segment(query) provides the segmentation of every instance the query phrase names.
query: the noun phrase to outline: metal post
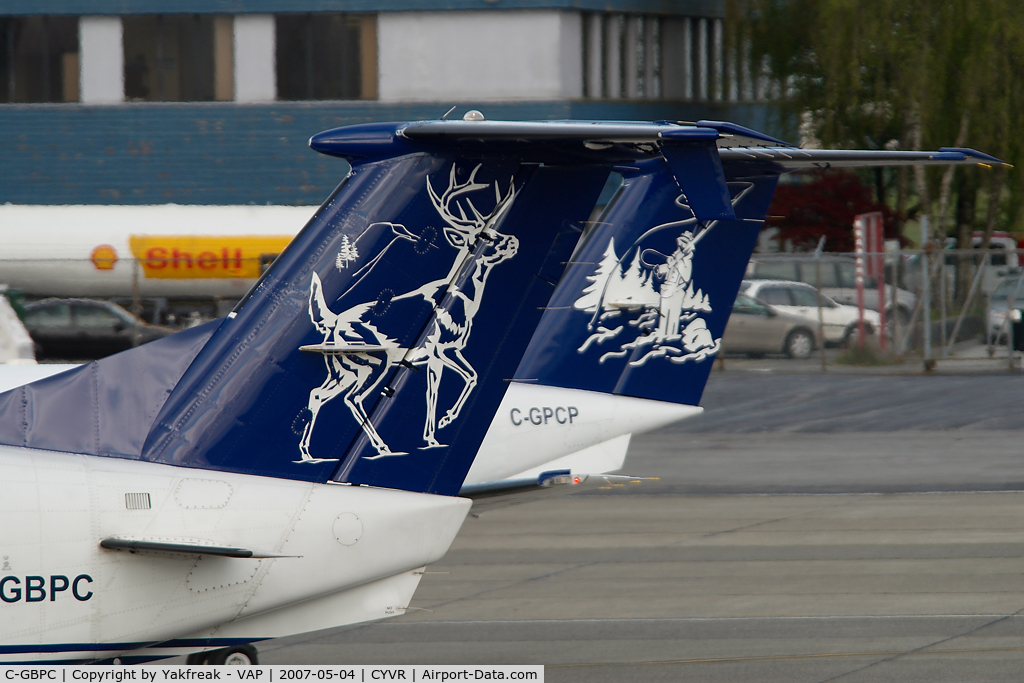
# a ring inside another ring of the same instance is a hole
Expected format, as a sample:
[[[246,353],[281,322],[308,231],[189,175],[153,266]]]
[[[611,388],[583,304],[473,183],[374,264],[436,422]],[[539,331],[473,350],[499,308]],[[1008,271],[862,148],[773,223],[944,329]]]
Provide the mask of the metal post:
[[[932,370],[931,345],[930,307],[931,305],[929,256],[930,246],[928,216],[922,216],[921,221],[922,263],[922,297],[923,301],[922,314],[924,344],[923,359],[925,371]]]
[[[900,315],[900,310],[898,306],[898,289],[900,281],[900,268],[902,263],[901,248],[897,241],[895,251],[895,255],[891,291],[891,301],[892,321],[894,333],[893,337],[894,353],[902,353],[902,341],[900,337],[900,328],[901,324]]]
[[[878,341],[880,348],[883,353],[887,352],[886,329],[886,307],[885,286],[886,282],[885,265],[885,247],[883,215],[879,212],[873,212],[866,215],[867,241],[872,274],[875,276],[878,295],[878,308],[879,320]]]
[[[964,305],[959,315],[950,337],[950,343],[947,347],[944,355],[948,355],[949,346],[955,342],[963,321],[982,279],[988,264],[988,255],[984,255],[980,266],[977,270],[968,293],[964,301]],[[990,336],[990,331],[988,305],[986,303],[985,319],[986,341],[987,343]]]
[[[886,286],[884,248],[884,240],[883,245],[878,248],[883,250],[875,258],[877,276],[876,277],[876,284],[878,291],[878,296],[879,330],[877,331],[880,348],[884,354],[887,350],[887,323],[885,293]]]
[[[141,319],[142,309],[140,293],[140,264],[138,258],[133,258],[132,261],[132,313],[136,318]],[[133,331],[132,346],[137,347],[141,342],[141,329],[139,325],[135,325]]]
[[[1022,275],[1015,286],[1013,292],[1007,297],[1007,312],[1003,323],[1006,327],[1007,331],[1008,367],[1011,370],[1015,369],[1014,364],[1014,346],[1013,313],[1015,309],[1014,305],[1021,288],[1021,284],[1024,283],[1024,275]]]
[[[820,260],[826,238],[822,235],[814,254],[816,270],[816,293],[820,343],[819,344],[822,372],[827,372],[827,365],[825,351],[825,342],[821,288],[821,273]]]
[[[992,333],[990,322],[991,318],[991,298],[990,294],[985,294],[985,322],[987,353],[990,359],[993,357],[995,352],[996,335]],[[983,254],[983,263],[987,266],[990,261],[990,254]]]
[[[940,336],[943,358],[948,355],[947,351],[946,318],[947,274],[946,254],[942,252],[941,256],[940,275],[941,288],[940,293]]]
[[[1014,299],[1012,295],[1007,300],[1007,311],[1004,323],[1006,325],[1007,333],[1006,335],[1008,356],[1008,369],[1014,370],[1014,322],[1012,318]]]

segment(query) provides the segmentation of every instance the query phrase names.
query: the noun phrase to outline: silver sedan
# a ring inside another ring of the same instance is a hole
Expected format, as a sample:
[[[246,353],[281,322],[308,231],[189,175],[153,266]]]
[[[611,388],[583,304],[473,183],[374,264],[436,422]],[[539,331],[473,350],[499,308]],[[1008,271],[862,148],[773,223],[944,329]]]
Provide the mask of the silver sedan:
[[[794,359],[808,358],[817,346],[816,334],[804,319],[778,312],[768,305],[740,293],[737,298],[725,330],[722,343],[724,349],[729,352],[759,356],[771,353],[782,353]]]

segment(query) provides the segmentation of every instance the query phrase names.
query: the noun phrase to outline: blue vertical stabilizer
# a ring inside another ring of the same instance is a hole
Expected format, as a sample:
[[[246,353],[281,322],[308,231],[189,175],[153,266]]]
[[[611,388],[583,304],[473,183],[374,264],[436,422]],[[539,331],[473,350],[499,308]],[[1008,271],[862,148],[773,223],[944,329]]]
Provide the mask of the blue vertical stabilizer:
[[[437,154],[411,154],[392,159],[354,161],[351,176],[280,258],[266,278],[200,354],[165,405],[141,455],[151,461],[316,480],[326,479],[442,493],[457,493],[487,427],[608,174],[610,165],[549,167],[506,159],[469,159]]]
[[[774,190],[779,171],[759,164],[723,164],[700,138],[666,148],[665,156],[620,168],[624,185],[585,236],[548,308],[516,375],[517,379],[550,385],[698,405],[746,267]],[[702,183],[704,206],[696,218],[690,204]],[[732,219],[706,220],[698,216],[734,214]],[[728,209],[713,206],[722,193],[727,196]]]

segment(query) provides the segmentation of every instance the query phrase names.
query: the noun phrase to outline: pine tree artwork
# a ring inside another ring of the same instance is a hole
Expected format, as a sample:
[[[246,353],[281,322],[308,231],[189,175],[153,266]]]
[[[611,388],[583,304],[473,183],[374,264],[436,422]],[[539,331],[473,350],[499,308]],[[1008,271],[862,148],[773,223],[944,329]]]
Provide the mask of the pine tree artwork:
[[[618,266],[619,259],[615,251],[614,238],[610,238],[604,255],[594,275],[585,277],[590,283],[582,292],[583,296],[575,302],[574,309],[583,310],[590,312],[596,311],[602,302],[608,280],[612,273]]]
[[[355,261],[358,257],[358,251],[354,244],[351,243],[347,235],[343,235],[339,251],[336,257],[335,264],[339,271],[345,269],[350,261]]]

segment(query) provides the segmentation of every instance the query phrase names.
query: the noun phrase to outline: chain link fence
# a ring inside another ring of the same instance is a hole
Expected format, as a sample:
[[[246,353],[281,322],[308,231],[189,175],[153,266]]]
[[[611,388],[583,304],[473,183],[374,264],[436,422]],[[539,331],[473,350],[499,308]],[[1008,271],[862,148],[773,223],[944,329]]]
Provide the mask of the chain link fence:
[[[1024,258],[1017,250],[999,248],[991,250],[944,250],[940,252],[894,249],[881,254],[864,254],[865,258],[879,255],[884,263],[884,290],[879,291],[880,277],[864,276],[860,295],[857,284],[857,253],[796,254],[792,253],[754,254],[747,271],[747,278],[798,281],[814,287],[839,304],[857,306],[860,296],[865,308],[885,313],[887,351],[894,357],[905,358],[919,355],[927,363],[940,359],[1002,359],[1008,364],[1020,362],[1019,349],[1024,348],[1024,330],[1014,330],[1024,308],[1024,292],[1020,264]]]
[[[1024,304],[1024,283],[1020,266],[1024,256],[1012,249],[923,251],[893,249],[883,253],[885,288],[879,292],[879,277],[865,276],[861,295],[866,309],[885,313],[885,350],[891,357],[934,359],[1000,359],[1007,364],[1020,363],[1018,348],[1024,348],[1024,328],[1016,329]],[[276,254],[269,252],[252,258],[235,252],[168,253],[147,260],[95,252],[90,259],[0,259],[0,282],[8,285],[5,294],[23,318],[25,305],[47,297],[103,299],[115,303],[148,323],[183,329],[227,314],[269,266]],[[839,304],[858,306],[857,254],[828,252],[817,255],[788,253],[754,254],[747,270],[747,278],[803,282]],[[821,324],[821,311],[812,311],[809,318],[811,327]]]

